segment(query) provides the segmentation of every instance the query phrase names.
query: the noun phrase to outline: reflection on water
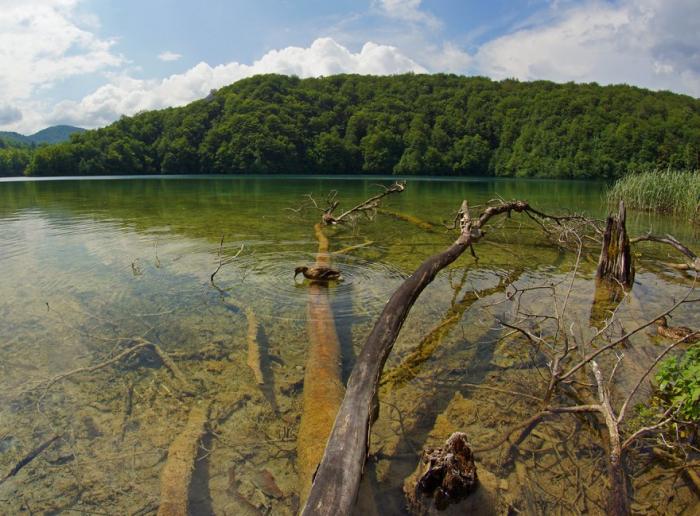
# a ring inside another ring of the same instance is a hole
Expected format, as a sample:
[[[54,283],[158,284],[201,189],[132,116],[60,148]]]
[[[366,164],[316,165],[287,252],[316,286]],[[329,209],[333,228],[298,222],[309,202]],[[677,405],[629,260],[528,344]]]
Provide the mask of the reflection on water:
[[[334,188],[346,207],[375,193],[377,179],[193,178],[0,182],[0,478],[33,449],[57,435],[61,437],[0,486],[0,513],[68,511],[149,514],[158,507],[159,477],[171,442],[188,420],[192,398],[151,348],[106,367],[77,373],[46,388],[52,376],[99,364],[145,338],[167,353],[211,408],[210,425],[197,461],[190,501],[194,513],[241,514],[292,514],[298,507],[295,436],[299,425],[307,344],[306,317],[308,282],[293,278],[294,267],[313,262],[317,245],[312,227],[319,214],[315,209],[295,212],[309,192],[320,201]],[[511,308],[503,300],[503,285],[516,280],[522,287],[563,279],[574,258],[549,244],[537,228],[516,217],[495,224],[478,247],[479,261],[466,256],[438,276],[413,309],[386,367],[402,373],[402,380],[383,390],[381,415],[375,427],[372,450],[377,456],[366,475],[375,510],[388,514],[402,511],[400,485],[415,467],[419,450],[445,425],[467,426],[475,442],[494,439],[493,430],[534,410],[521,400],[495,399],[467,384],[533,389],[533,361],[502,342],[498,322]],[[387,200],[387,207],[432,223],[438,230],[429,232],[382,213],[355,226],[328,229],[333,257],[345,280],[328,288],[342,350],[344,378],[389,295],[424,258],[446,246],[453,237],[441,228],[465,198],[474,206],[498,197],[524,199],[546,212],[581,211],[602,218],[602,183],[491,180],[487,181],[410,181],[405,192]],[[670,252],[650,246],[652,259],[640,262],[633,302],[621,308],[621,316],[640,321],[681,296],[688,282],[662,265]],[[630,213],[630,232],[670,232],[694,249],[700,247],[697,229],[680,220]],[[593,294],[593,263],[585,261],[570,303],[585,321]],[[263,384],[259,386],[247,362],[250,312],[255,314]],[[653,356],[658,342],[644,333],[631,356]],[[681,324],[700,326],[698,315],[684,306],[675,317]],[[531,296],[531,310],[546,310],[551,298]],[[485,455],[484,464],[498,474],[498,456]],[[208,280],[220,261],[228,258],[212,286]],[[575,436],[577,445],[591,447],[583,429]],[[471,415],[455,416],[454,403],[464,404]],[[505,472],[502,481],[517,483]]]

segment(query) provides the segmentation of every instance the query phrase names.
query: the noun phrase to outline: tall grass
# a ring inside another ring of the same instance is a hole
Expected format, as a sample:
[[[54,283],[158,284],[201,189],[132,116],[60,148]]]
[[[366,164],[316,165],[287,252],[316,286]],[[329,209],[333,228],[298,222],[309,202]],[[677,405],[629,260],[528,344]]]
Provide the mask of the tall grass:
[[[650,170],[637,173],[632,173],[616,181],[607,193],[608,202],[616,202],[623,200],[628,208],[687,216],[700,222],[700,171],[684,170]]]

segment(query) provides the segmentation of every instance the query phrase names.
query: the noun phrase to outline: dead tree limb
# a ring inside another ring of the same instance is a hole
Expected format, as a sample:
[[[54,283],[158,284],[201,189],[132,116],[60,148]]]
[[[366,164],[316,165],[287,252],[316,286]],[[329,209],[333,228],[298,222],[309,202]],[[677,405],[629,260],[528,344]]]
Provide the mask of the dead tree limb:
[[[188,380],[168,354],[161,349],[157,344],[146,340],[142,338],[133,339],[134,345],[128,348],[109,359],[96,365],[77,368],[67,372],[56,375],[44,384],[44,392],[48,391],[51,386],[60,381],[81,373],[88,373],[100,370],[114,364],[127,357],[145,348],[151,349],[159,358],[163,364],[173,375],[178,380],[181,390],[186,394],[193,394],[197,390]]]
[[[693,270],[700,273],[700,258],[696,254],[670,234],[668,234],[662,237],[653,235],[649,232],[647,235],[635,238],[630,241],[631,244],[645,241],[649,241],[666,244],[671,246],[688,258],[688,262],[684,264],[673,264],[674,268],[678,268],[684,270]]]
[[[367,454],[372,413],[382,369],[404,322],[412,306],[420,294],[442,269],[449,265],[482,236],[482,227],[495,215],[527,211],[530,205],[519,200],[488,207],[477,219],[471,219],[468,204],[464,200],[460,213],[460,236],[448,249],[427,259],[418,268],[392,295],[367,339],[349,379],[346,393],[337,416],[321,462],[317,471],[308,500],[303,510],[303,515],[345,515],[350,514],[356,498]]]
[[[373,212],[378,209],[380,200],[385,197],[394,193],[401,193],[405,188],[405,183],[398,181],[388,187],[382,187],[384,190],[380,193],[371,197],[359,204],[335,217],[332,213],[338,207],[338,203],[334,195],[328,199],[328,206],[323,212],[322,220],[327,225],[333,225],[346,222],[346,220],[351,214]]]

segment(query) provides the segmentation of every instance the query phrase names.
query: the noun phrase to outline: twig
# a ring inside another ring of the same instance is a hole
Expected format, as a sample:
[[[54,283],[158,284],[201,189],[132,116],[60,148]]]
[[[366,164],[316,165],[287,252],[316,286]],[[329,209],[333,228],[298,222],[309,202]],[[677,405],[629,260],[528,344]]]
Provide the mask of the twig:
[[[26,455],[11,469],[9,473],[0,480],[0,485],[2,484],[11,477],[16,475],[20,470],[32,461],[58,439],[62,436],[59,435],[54,435],[32,450]]]

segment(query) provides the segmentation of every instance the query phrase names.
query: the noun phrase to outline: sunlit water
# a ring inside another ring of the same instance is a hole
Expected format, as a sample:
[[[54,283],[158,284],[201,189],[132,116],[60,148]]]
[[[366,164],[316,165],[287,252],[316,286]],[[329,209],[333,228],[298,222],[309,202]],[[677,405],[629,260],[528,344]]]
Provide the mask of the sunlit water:
[[[313,226],[321,216],[304,195],[310,193],[322,208],[329,191],[336,190],[343,209],[376,193],[379,179],[305,178],[178,178],[0,181],[0,479],[41,443],[58,434],[58,439],[0,486],[0,513],[73,511],[148,514],[158,509],[160,476],[170,444],[185,424],[192,403],[211,402],[213,412],[199,455],[190,494],[190,510],[203,514],[292,514],[299,508],[296,452],[308,339],[308,282],[293,278],[294,267],[314,262],[317,246]],[[438,415],[458,402],[471,403],[472,412],[458,422],[481,447],[496,439],[495,429],[523,419],[529,404],[472,388],[475,383],[516,390],[535,389],[530,359],[498,342],[503,333],[497,322],[511,310],[499,285],[510,280],[529,287],[565,278],[574,265],[574,255],[558,249],[525,216],[495,221],[477,247],[478,262],[466,255],[439,276],[416,303],[384,371],[399,371],[419,342],[452,316],[436,344],[401,380],[384,386],[361,509],[389,515],[403,511],[401,484],[416,466],[423,445],[439,436]],[[415,216],[434,225],[430,232],[383,212],[352,226],[326,229],[332,251],[358,246],[332,258],[345,279],[328,289],[341,347],[343,380],[347,379],[358,351],[390,294],[425,258],[447,246],[455,236],[443,227],[466,198],[473,207],[497,198],[526,200],[543,211],[605,216],[604,183],[478,180],[410,181],[404,193],[385,199],[383,209]],[[632,302],[619,313],[635,321],[650,317],[683,296],[692,281],[662,264],[681,260],[673,251],[644,244]],[[100,364],[140,339],[150,340],[171,356],[197,391],[191,397],[153,354],[144,353],[49,384],[56,375]],[[670,232],[693,249],[700,249],[698,229],[684,220],[631,212],[629,226],[631,234]],[[573,316],[586,321],[593,296],[594,263],[584,259],[570,300]],[[263,384],[258,384],[247,362],[249,313],[255,314]],[[513,471],[501,470],[497,453],[483,455],[484,466],[506,483],[517,483]],[[660,342],[647,331],[638,341],[632,357],[652,357]],[[673,323],[700,326],[700,318],[691,307],[680,307]],[[533,310],[551,308],[545,295],[529,299]],[[541,507],[552,509],[557,504],[540,492]],[[521,509],[529,507],[514,487],[510,489]],[[641,490],[636,503],[656,503]],[[598,478],[594,490],[604,491],[604,479]],[[473,291],[484,292],[482,298],[468,300]],[[209,279],[221,262],[213,285]]]

